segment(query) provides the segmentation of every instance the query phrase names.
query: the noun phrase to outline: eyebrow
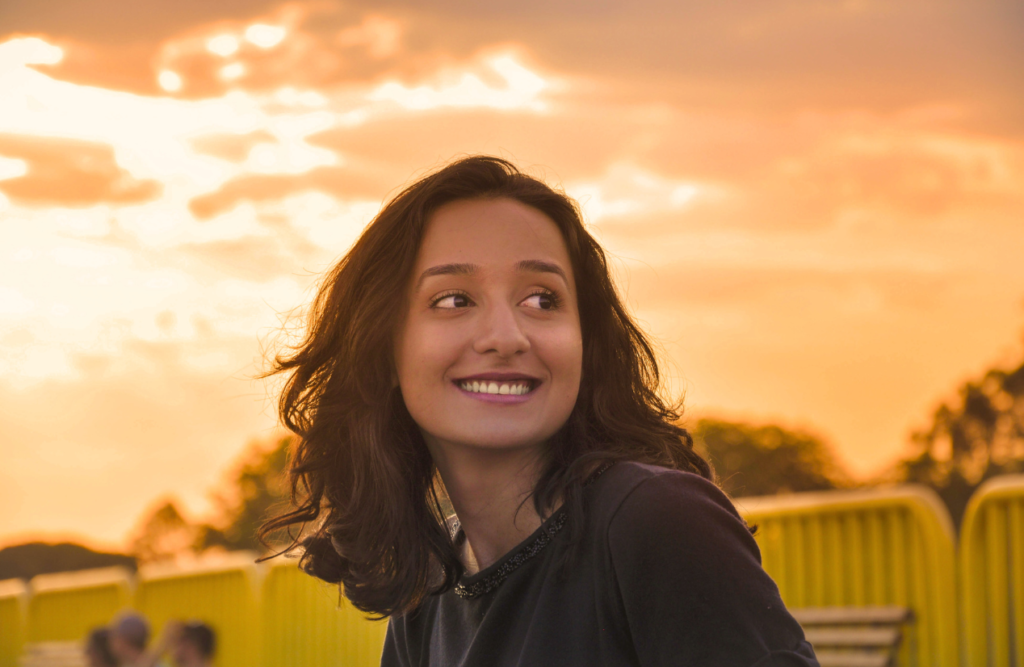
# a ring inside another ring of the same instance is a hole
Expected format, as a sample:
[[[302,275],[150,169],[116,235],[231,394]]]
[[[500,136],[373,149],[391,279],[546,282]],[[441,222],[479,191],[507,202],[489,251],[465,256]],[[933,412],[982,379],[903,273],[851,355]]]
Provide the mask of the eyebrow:
[[[433,276],[446,275],[470,275],[477,269],[477,265],[465,263],[451,263],[431,267],[425,270],[420,276],[417,282],[417,289],[421,286],[425,279]]]
[[[470,275],[478,269],[477,265],[466,263],[449,263],[428,268],[418,277],[417,290],[427,278],[442,275]],[[556,264],[540,260],[522,260],[515,265],[516,270],[522,272],[530,272],[551,273],[560,276],[568,286],[568,278],[564,270]]]
[[[531,272],[552,273],[560,276],[567,285],[570,283],[564,270],[556,264],[540,260],[523,260],[516,264],[517,271]]]

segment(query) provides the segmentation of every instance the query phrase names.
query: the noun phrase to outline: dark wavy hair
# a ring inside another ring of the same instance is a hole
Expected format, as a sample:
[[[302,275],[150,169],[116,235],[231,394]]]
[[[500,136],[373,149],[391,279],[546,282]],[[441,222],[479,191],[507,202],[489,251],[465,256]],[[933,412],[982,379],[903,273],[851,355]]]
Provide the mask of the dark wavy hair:
[[[463,570],[442,506],[443,486],[418,427],[409,414],[394,380],[393,335],[402,318],[413,265],[432,213],[446,203],[465,199],[509,198],[542,212],[558,226],[566,245],[576,283],[583,344],[581,387],[568,421],[549,443],[546,464],[532,495],[539,516],[547,516],[560,499],[566,509],[570,540],[581,541],[584,509],[582,487],[589,473],[605,462],[630,460],[688,471],[713,479],[709,464],[694,451],[691,436],[678,424],[679,410],[659,397],[660,377],[653,347],[625,310],[613,286],[603,249],[585,229],[576,202],[500,158],[476,155],[455,162],[415,182],[387,203],[339,263],[326,275],[310,308],[305,338],[287,354],[276,356],[271,373],[291,372],[278,405],[283,423],[299,437],[290,465],[293,509],[261,526],[260,537],[300,525],[290,548],[304,547],[300,565],[311,575],[343,586],[344,593],[356,608],[385,617],[413,609],[428,595],[451,589]]]

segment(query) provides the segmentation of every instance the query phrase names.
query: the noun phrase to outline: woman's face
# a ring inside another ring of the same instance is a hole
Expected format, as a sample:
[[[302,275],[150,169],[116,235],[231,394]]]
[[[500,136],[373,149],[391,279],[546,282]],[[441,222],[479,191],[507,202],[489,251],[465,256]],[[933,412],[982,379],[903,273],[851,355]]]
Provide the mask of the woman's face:
[[[437,446],[499,449],[541,446],[566,422],[576,402],[581,377],[582,341],[575,283],[566,246],[555,223],[541,212],[512,199],[476,199],[456,201],[441,207],[430,217],[408,289],[404,318],[395,341],[396,368],[404,402],[433,452]]]

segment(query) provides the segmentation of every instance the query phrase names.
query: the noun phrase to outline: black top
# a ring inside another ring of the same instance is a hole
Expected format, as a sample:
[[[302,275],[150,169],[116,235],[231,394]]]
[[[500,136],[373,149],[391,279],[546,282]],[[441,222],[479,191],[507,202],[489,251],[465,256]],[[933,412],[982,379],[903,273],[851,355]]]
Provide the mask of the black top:
[[[488,568],[461,579],[458,588],[427,599],[416,611],[390,619],[381,667],[602,666],[803,667],[819,665],[800,627],[784,607],[775,584],[761,567],[759,548],[730,501],[714,484],[697,475],[636,463],[617,463],[584,490],[587,500],[586,526],[579,558],[568,573],[560,574],[557,566],[567,545],[568,531],[560,531],[566,515],[557,511],[532,536]]]

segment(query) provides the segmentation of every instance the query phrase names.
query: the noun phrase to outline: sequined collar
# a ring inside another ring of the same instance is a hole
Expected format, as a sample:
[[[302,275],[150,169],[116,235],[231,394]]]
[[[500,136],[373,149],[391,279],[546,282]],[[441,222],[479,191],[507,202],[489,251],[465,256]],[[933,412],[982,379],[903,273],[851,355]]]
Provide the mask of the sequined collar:
[[[567,515],[564,506],[547,519],[529,540],[518,547],[515,552],[494,570],[479,580],[467,585],[458,582],[454,588],[455,594],[464,599],[476,598],[492,591],[502,584],[512,572],[537,555],[550,543],[566,523]],[[583,485],[588,486],[613,464],[606,463],[593,473]],[[465,538],[457,521],[453,525],[453,529],[458,535],[457,541]]]

